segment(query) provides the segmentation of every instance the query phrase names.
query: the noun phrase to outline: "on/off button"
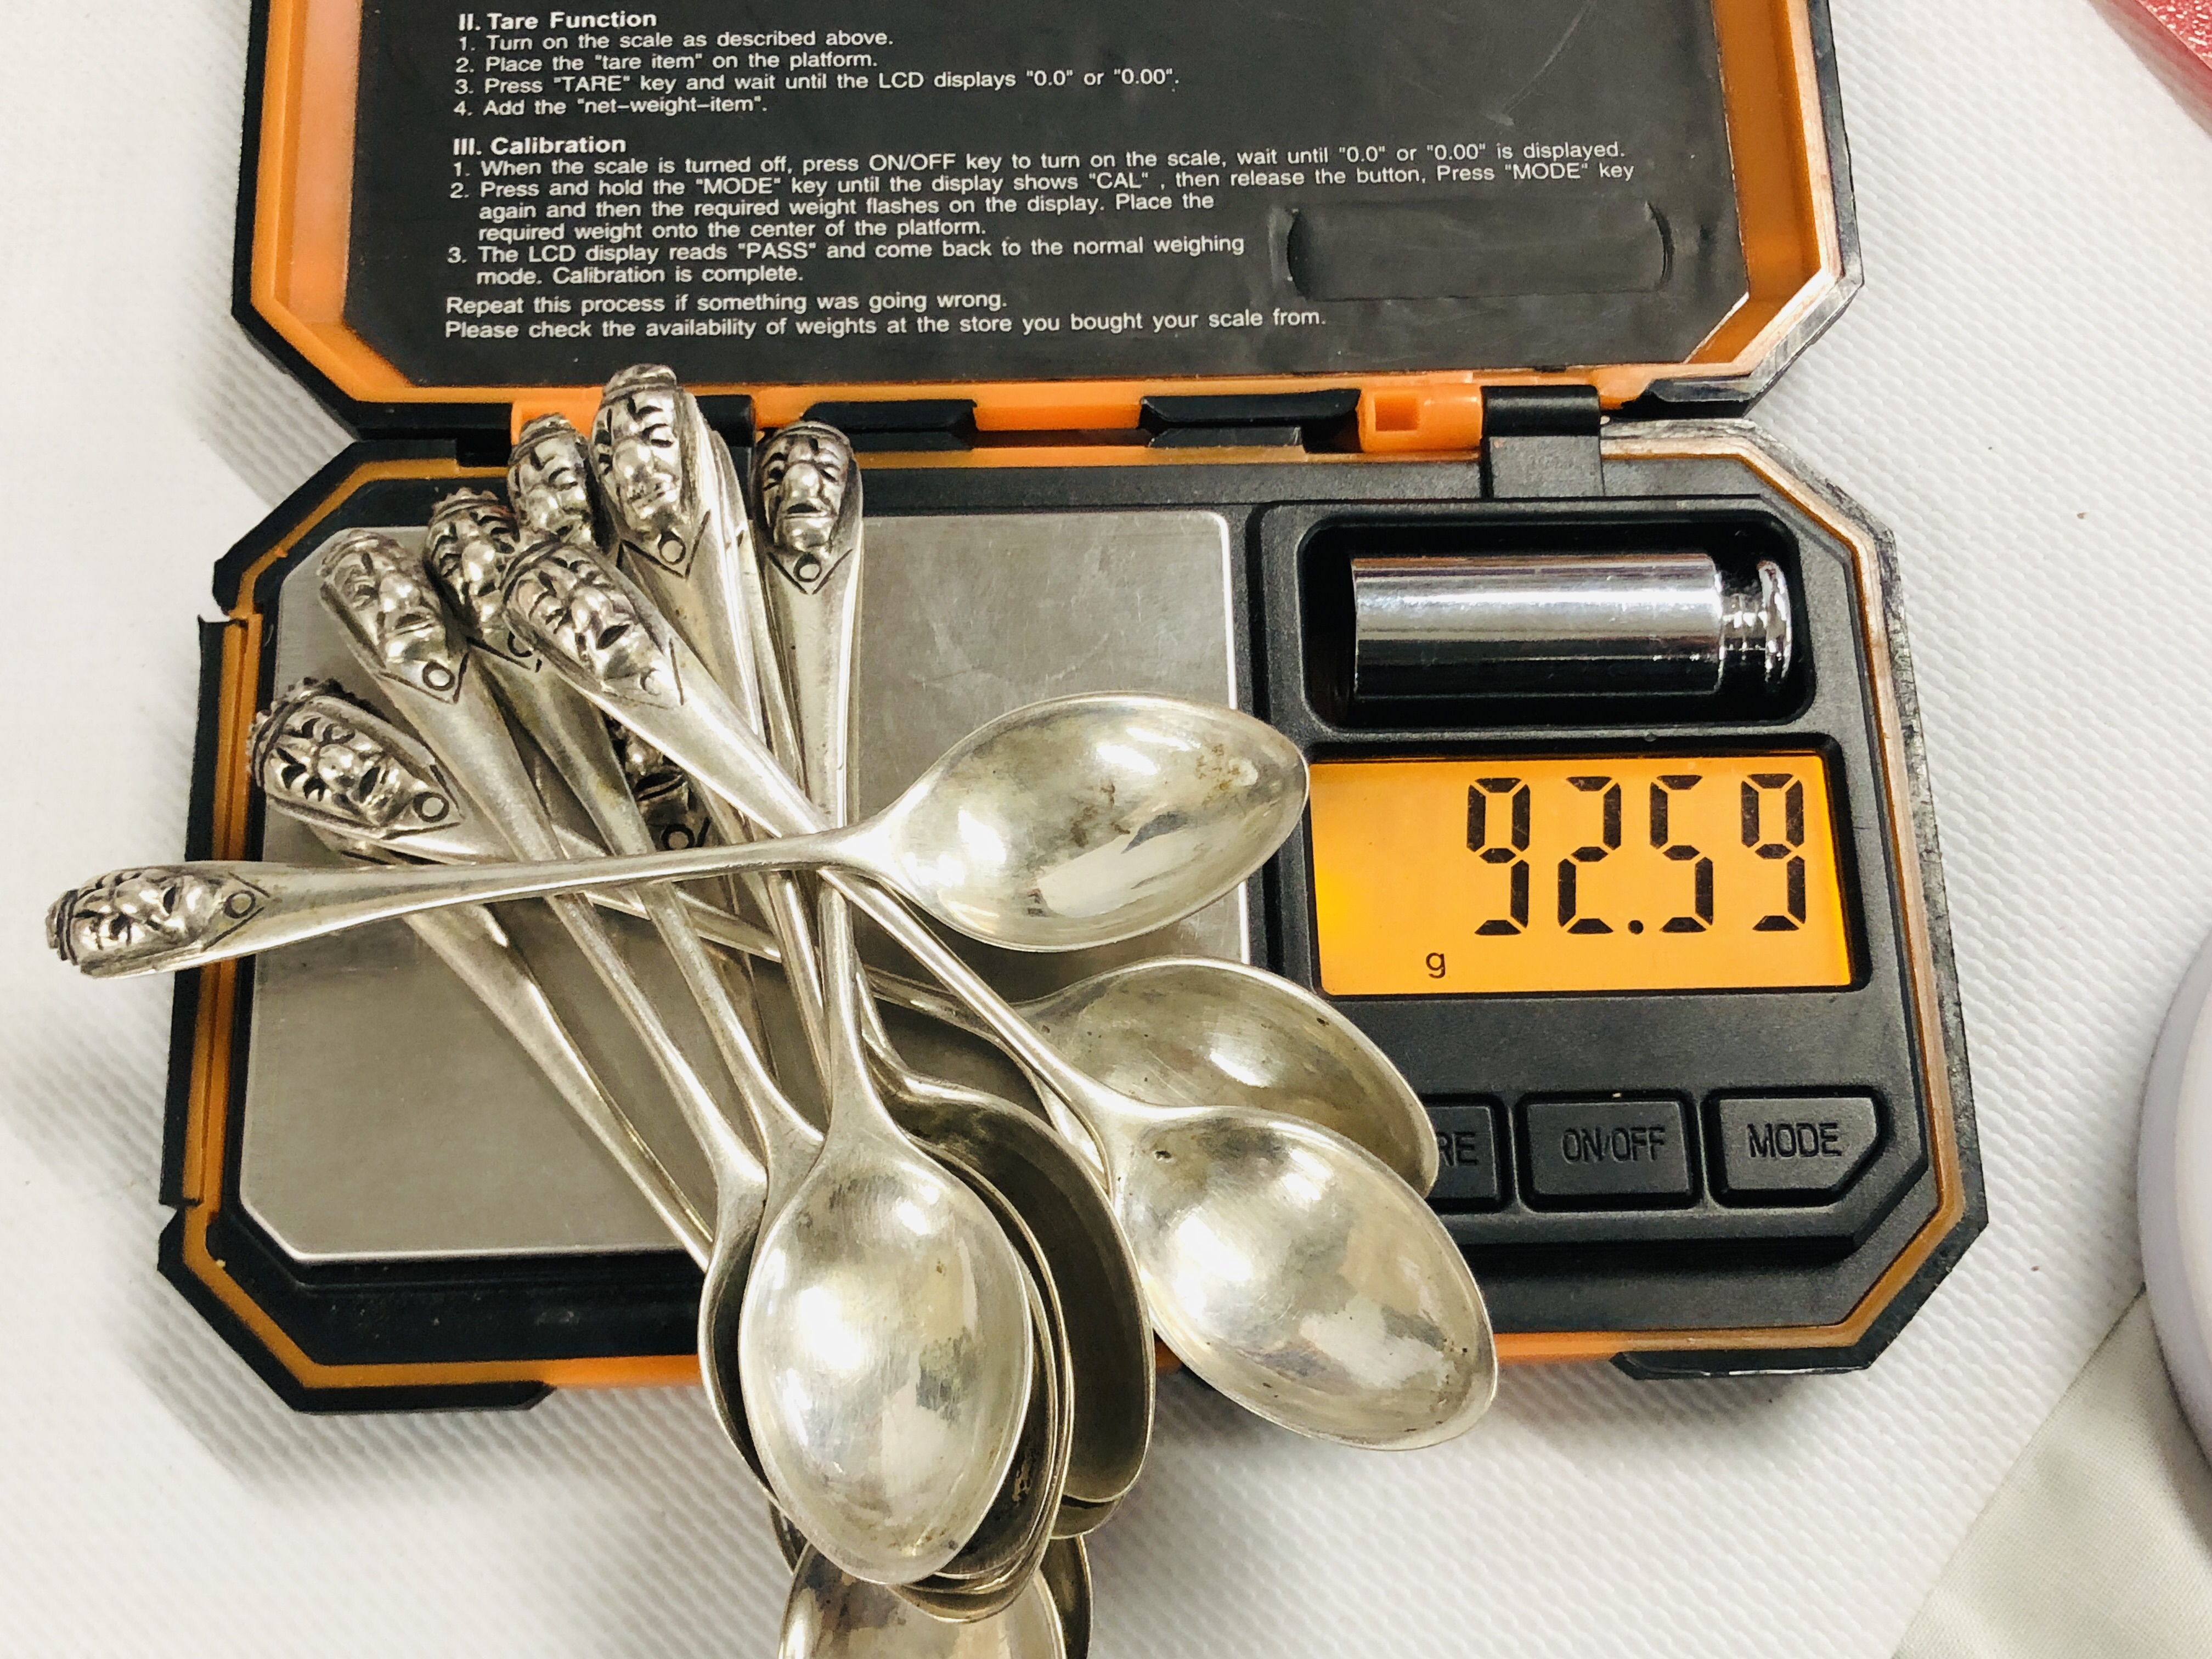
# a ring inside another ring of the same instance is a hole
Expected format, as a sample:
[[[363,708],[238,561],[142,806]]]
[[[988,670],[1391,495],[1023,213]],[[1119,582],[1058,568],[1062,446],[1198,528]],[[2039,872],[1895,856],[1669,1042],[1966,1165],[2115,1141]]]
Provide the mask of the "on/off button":
[[[1692,1193],[1686,1107],[1679,1099],[1606,1099],[1527,1102],[1522,1108],[1531,1197],[1587,1202],[1613,1200],[1628,1204],[1687,1200]]]

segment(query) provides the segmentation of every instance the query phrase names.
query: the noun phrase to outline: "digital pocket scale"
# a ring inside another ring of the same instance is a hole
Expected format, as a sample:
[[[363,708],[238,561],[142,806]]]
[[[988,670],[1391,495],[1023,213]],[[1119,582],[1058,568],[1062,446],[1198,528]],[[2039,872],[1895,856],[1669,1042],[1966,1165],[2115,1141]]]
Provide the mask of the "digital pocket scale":
[[[963,8],[938,33],[878,0],[840,8],[838,44],[771,7],[690,0],[611,21],[441,11],[408,0],[270,0],[258,15],[237,275],[240,321],[362,434],[217,567],[189,854],[310,857],[249,791],[246,729],[276,686],[319,672],[360,690],[297,572],[345,527],[416,533],[440,495],[500,477],[514,433],[549,410],[587,421],[605,375],[636,360],[671,363],[734,445],[810,411],[852,432],[868,469],[871,556],[859,695],[862,808],[886,800],[952,738],[1003,709],[1063,690],[1148,687],[1238,703],[1289,733],[1313,765],[1309,817],[1261,878],[1164,943],[1255,960],[1331,996],[1395,1060],[1431,1109],[1444,1170],[1431,1199],[1476,1267],[1508,1360],[1607,1358],[1647,1376],[1856,1368],[1875,1358],[1980,1229],[1984,1206],[1936,837],[1888,538],[1868,517],[1740,413],[1844,304],[1859,282],[1824,9],[1796,0],[1431,5]],[[689,1378],[697,1274],[503,1036],[398,926],[179,977],[164,1185],[163,1270],[284,1398],[305,1410],[529,1403],[550,1387]],[[643,1062],[580,1000],[578,1033],[682,1181],[703,1180]],[[1018,1096],[1024,1085],[994,1053],[902,1021],[920,1061]],[[1105,962],[973,953],[1013,995],[1034,994]]]

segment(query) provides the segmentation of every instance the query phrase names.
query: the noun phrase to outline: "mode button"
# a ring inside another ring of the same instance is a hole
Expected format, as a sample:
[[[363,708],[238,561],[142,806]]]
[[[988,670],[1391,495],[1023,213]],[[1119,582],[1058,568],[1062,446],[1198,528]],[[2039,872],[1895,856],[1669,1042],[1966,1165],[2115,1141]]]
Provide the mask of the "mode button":
[[[1851,1094],[1820,1097],[1718,1097],[1712,1102],[1713,1127],[1720,1149],[1724,1200],[1749,1203],[1830,1200],[1840,1195],[1869,1163],[1881,1137],[1878,1110],[1870,1095]]]

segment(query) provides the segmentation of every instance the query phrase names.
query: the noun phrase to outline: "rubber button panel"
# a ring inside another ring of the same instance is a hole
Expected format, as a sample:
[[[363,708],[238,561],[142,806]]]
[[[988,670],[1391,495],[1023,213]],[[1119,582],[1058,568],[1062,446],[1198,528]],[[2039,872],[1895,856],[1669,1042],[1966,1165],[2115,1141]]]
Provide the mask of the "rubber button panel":
[[[1880,1114],[1871,1096],[1854,1094],[1812,1097],[1718,1096],[1712,1103],[1713,1127],[1720,1151],[1720,1171],[1723,1200],[1738,1203],[1831,1200],[1840,1196],[1869,1164],[1881,1139]]]
[[[1437,1182],[1429,1196],[1433,1206],[1446,1210],[1494,1208],[1503,1201],[1504,1190],[1498,1155],[1498,1139],[1492,1104],[1461,1102],[1429,1103],[1428,1109],[1438,1146],[1439,1166]]]
[[[1601,1099],[1528,1102],[1522,1108],[1532,1200],[1631,1204],[1686,1200],[1692,1193],[1686,1108],[1679,1099]]]

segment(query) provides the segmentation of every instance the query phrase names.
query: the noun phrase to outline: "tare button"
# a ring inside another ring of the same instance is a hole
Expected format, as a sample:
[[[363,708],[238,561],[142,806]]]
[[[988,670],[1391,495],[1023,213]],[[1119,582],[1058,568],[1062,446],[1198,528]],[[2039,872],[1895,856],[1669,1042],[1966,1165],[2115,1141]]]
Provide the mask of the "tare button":
[[[1865,1094],[1812,1097],[1718,1097],[1712,1102],[1712,1126],[1718,1142],[1723,1198],[1739,1203],[1818,1200],[1838,1197],[1867,1164],[1881,1138],[1875,1101]]]
[[[1648,1204],[1685,1200],[1692,1194],[1686,1110],[1678,1099],[1603,1099],[1528,1102],[1522,1106],[1531,1198],[1591,1203]]]
[[[1427,1109],[1435,1132],[1439,1156],[1438,1176],[1429,1199],[1438,1210],[1496,1208],[1504,1199],[1492,1104],[1462,1101],[1431,1101]]]

